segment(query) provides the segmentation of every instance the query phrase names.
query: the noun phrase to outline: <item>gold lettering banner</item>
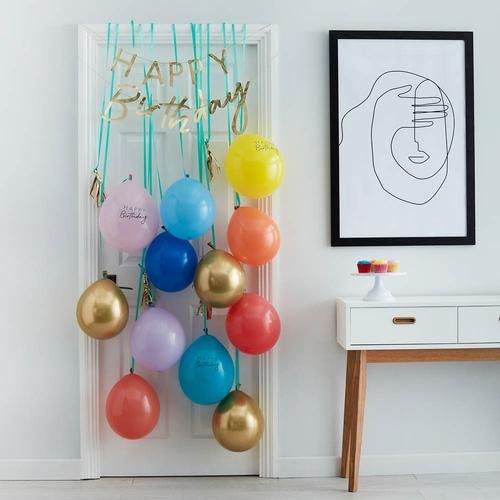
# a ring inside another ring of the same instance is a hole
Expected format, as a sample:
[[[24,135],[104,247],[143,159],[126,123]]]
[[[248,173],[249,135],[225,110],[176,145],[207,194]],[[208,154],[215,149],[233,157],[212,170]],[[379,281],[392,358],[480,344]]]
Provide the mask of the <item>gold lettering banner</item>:
[[[192,120],[196,123],[208,117],[207,113],[213,115],[217,110],[226,108],[228,104],[237,101],[231,123],[232,132],[236,135],[244,133],[248,124],[248,113],[246,99],[250,84],[248,80],[243,88],[242,82],[237,82],[233,92],[227,92],[223,99],[213,99],[206,105],[202,91],[198,90],[198,105],[192,109],[188,104],[188,97],[184,97],[178,101],[175,96],[168,101],[148,105],[145,93],[136,83],[118,83],[115,92],[105,110],[103,118],[108,121],[120,121],[126,119],[129,113],[129,106],[133,105],[137,116],[151,115],[156,111],[161,111],[161,128],[167,127],[172,128],[178,127],[181,133],[189,132],[187,111],[193,109],[193,115]],[[144,78],[140,85],[145,86],[152,80],[156,80],[159,86],[164,86],[166,73],[162,73],[161,65],[166,65],[169,86],[173,86],[175,79],[184,73],[184,64],[187,64],[191,83],[195,84],[196,75],[203,71],[203,65],[200,59],[190,59],[187,63],[177,62],[160,63],[153,60],[148,70],[144,69]],[[111,71],[115,72],[119,65],[125,69],[123,76],[128,78],[138,57],[134,52],[128,59],[123,55],[123,51],[120,47],[111,67]],[[220,57],[210,52],[209,57],[217,63],[224,74],[228,73],[226,65],[226,49],[223,49]]]
[[[144,84],[151,79],[155,79],[159,81],[160,85],[164,85],[164,72],[168,73],[168,81],[171,88],[174,84],[175,78],[181,76],[184,72],[184,66],[187,65],[191,79],[192,86],[195,84],[195,76],[203,71],[203,62],[199,59],[191,59],[186,62],[179,62],[175,61],[169,62],[152,61],[146,73],[143,83]],[[119,49],[111,67],[111,71],[115,71],[119,64],[125,67],[124,76],[128,78],[135,64],[137,59],[141,59],[137,53],[129,53],[120,48]],[[217,63],[224,74],[228,73],[226,62],[226,49],[222,49],[220,57],[212,53],[208,54],[210,58]],[[123,54],[125,53],[130,56],[128,60]],[[161,66],[167,66],[162,71]]]

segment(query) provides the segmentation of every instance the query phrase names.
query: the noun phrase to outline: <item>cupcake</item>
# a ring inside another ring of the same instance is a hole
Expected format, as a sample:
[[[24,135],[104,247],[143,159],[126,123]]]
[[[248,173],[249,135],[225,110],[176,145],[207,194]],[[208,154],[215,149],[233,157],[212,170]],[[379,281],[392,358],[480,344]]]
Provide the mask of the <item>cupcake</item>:
[[[375,273],[386,273],[388,269],[388,264],[386,260],[375,260],[372,265]]]
[[[359,273],[369,273],[371,270],[371,262],[367,260],[361,260],[357,262],[357,268]]]
[[[397,260],[389,260],[388,265],[388,272],[398,272],[400,269],[400,262]]]
[[[374,263],[375,265],[375,259],[373,259],[370,261],[371,267],[371,272],[375,272]]]

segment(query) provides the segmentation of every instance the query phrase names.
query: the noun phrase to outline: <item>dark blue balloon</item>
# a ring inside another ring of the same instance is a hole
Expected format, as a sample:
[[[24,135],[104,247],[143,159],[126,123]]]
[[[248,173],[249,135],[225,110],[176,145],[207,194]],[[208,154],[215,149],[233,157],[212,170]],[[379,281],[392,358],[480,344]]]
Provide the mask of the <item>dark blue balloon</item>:
[[[188,241],[179,239],[165,231],[157,236],[151,243],[147,251],[145,259],[145,268],[147,276],[155,287],[163,291],[170,292],[176,292],[184,289],[192,283],[198,259],[195,250]]]
[[[192,343],[182,356],[179,367],[179,382],[184,393],[192,402],[202,405],[209,405],[218,403],[229,393],[232,387],[234,376],[234,367],[232,358],[227,350],[218,339],[211,335],[202,335]]]

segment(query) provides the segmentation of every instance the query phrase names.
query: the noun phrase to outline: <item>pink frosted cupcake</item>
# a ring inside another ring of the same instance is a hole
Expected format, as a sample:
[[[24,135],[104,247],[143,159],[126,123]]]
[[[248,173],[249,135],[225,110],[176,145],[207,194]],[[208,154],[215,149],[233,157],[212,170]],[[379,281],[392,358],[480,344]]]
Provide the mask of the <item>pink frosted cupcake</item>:
[[[373,263],[373,272],[378,273],[386,273],[388,269],[388,262],[385,260],[375,260]]]

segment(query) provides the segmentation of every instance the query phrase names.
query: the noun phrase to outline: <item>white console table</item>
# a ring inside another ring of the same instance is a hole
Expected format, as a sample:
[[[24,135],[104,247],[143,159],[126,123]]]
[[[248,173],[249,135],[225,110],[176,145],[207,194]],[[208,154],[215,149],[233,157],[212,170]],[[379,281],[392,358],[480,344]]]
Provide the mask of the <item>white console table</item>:
[[[368,302],[358,298],[338,298],[337,303],[337,341],[347,352],[347,358],[341,476],[349,479],[348,488],[351,492],[357,491],[366,388],[366,369],[368,363],[464,361],[485,361],[500,360],[500,296],[423,296],[419,297],[402,297],[391,303]]]

